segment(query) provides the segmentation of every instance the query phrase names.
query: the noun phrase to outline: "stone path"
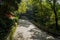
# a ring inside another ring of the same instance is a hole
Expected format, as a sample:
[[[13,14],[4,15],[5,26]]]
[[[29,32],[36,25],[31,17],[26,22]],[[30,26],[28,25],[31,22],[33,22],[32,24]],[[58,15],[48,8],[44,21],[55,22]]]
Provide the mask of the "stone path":
[[[56,38],[55,38],[52,36],[47,34],[46,32],[42,31],[39,29],[33,24],[28,20],[23,19],[19,19],[19,23],[18,27],[17,27],[13,37],[13,40],[60,40],[60,39]]]

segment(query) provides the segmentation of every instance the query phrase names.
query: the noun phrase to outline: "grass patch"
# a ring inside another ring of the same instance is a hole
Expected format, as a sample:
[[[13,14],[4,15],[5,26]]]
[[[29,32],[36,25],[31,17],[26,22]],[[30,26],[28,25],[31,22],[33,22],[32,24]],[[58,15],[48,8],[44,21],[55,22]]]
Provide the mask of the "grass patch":
[[[16,23],[13,27],[12,25],[12,28],[8,37],[7,40],[13,40],[13,36],[17,27],[17,25]]]

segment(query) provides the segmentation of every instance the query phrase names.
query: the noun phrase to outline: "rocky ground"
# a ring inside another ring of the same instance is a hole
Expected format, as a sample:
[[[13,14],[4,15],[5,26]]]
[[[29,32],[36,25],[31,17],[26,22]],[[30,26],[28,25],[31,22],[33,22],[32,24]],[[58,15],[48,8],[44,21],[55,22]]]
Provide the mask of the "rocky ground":
[[[56,38],[52,37],[54,36],[49,35],[45,32],[39,29],[33,24],[28,20],[24,19],[20,19],[19,22],[19,23],[18,27],[17,27],[15,32],[13,36],[13,40],[60,40],[60,39]]]

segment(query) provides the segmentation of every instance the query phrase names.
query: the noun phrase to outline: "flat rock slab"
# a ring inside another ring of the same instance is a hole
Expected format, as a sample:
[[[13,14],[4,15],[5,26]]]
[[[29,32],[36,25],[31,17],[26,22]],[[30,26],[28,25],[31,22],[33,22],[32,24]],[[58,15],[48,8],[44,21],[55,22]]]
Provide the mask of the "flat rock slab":
[[[19,23],[18,27],[17,27],[15,32],[13,36],[13,40],[60,40],[60,39],[56,38],[52,37],[54,36],[49,35],[45,32],[39,29],[33,24],[28,20],[20,19],[19,18]]]

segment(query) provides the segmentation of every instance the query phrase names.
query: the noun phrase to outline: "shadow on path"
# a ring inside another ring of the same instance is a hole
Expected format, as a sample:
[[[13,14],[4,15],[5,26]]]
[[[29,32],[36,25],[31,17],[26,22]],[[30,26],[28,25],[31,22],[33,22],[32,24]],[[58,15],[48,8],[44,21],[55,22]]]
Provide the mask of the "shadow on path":
[[[19,19],[19,23],[18,27],[17,27],[15,32],[13,36],[13,40],[60,40],[60,39],[56,38],[52,37],[54,36],[49,35],[45,32],[39,29],[27,19],[21,18],[23,19]]]

